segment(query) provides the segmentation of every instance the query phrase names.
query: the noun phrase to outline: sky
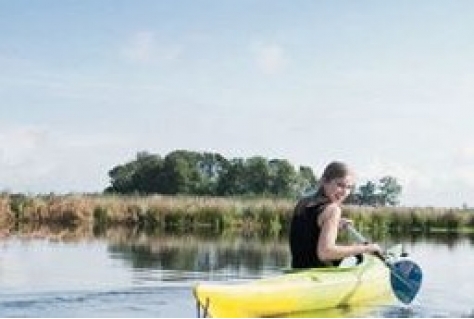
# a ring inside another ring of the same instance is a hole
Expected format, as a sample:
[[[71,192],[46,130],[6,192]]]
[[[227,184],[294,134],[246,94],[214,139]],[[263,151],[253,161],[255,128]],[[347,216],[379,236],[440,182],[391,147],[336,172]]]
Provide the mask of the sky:
[[[294,166],[307,165],[319,176],[327,163],[334,160],[345,161],[353,168],[359,185],[388,175],[396,177],[402,187],[401,206],[474,207],[474,19],[474,1],[405,0],[371,1],[301,1],[263,0],[195,1],[109,0],[33,1],[0,1],[0,191],[35,193],[100,192],[110,184],[108,171],[115,166],[134,160],[137,153],[143,151],[163,156],[177,149],[219,153],[227,158],[259,156],[289,160]]]

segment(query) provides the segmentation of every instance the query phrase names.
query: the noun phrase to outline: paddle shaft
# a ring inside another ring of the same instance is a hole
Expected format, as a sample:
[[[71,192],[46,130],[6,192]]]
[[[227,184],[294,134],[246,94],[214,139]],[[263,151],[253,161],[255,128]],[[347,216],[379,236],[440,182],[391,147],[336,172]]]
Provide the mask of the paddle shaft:
[[[379,252],[374,252],[373,254],[377,257],[389,268],[391,273],[398,278],[398,280],[404,284],[407,288],[411,290],[415,289],[411,283],[403,277],[393,265]],[[358,241],[363,244],[367,244],[370,242],[361,234],[350,224],[347,224],[347,229],[357,240]]]
[[[346,225],[347,229],[357,240],[358,241],[363,244],[369,244],[369,241],[361,234],[350,224]],[[390,267],[390,265],[384,256],[379,252],[374,252],[373,254],[380,259],[389,267]]]

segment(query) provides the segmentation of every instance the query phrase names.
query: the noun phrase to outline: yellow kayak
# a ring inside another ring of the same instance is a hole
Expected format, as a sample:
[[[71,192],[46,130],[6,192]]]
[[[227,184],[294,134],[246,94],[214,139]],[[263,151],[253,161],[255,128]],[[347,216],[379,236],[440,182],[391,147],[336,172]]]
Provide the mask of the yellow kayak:
[[[293,313],[299,313],[338,307],[363,305],[372,303],[377,299],[393,298],[389,277],[391,273],[381,260],[371,255],[363,255],[362,261],[358,264],[350,267],[317,268],[297,271],[244,283],[232,284],[222,284],[200,283],[194,287],[193,292],[199,308],[199,315],[214,317],[269,317],[286,316]]]

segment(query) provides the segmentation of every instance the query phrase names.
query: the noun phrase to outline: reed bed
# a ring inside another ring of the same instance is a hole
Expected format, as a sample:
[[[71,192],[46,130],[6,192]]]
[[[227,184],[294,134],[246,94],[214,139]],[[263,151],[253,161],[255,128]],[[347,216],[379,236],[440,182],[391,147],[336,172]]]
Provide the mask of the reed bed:
[[[86,195],[82,194],[75,194],[59,196],[35,196],[13,195],[3,194],[0,198],[0,224],[4,226],[21,223],[41,223],[65,225],[92,225],[99,231],[110,226],[122,226],[139,227],[148,231],[161,230],[192,230],[205,228],[211,231],[221,231],[228,228],[255,228],[269,230],[276,232],[281,231],[281,226],[287,223],[292,204],[290,200],[278,199],[232,198],[185,196],[163,196],[159,195],[147,196]]]
[[[400,233],[419,232],[424,233],[447,232],[474,232],[474,210],[470,209],[425,207],[421,208],[397,207],[369,207],[351,206],[345,208],[345,213],[348,218],[352,219],[357,227],[363,228],[382,233]]]
[[[5,228],[17,227],[22,224],[45,224],[63,227],[79,227],[92,229],[97,233],[104,232],[109,226],[120,226],[140,229],[148,232],[171,231],[195,231],[211,233],[221,233],[230,229],[242,229],[248,231],[258,231],[264,234],[278,234],[287,233],[295,201],[290,199],[266,198],[173,196],[154,195],[150,196],[125,196],[94,194],[81,194],[28,196],[20,194],[1,194],[0,199],[0,227]],[[356,227],[382,233],[420,232],[424,233],[445,232],[474,232],[474,210],[468,209],[423,207],[425,208],[346,206],[343,211],[344,215],[353,220]]]

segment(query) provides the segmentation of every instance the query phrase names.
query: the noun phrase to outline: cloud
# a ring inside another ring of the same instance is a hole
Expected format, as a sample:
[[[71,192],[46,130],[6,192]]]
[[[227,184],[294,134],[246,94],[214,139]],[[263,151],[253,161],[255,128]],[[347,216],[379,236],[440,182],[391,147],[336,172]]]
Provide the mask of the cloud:
[[[365,167],[361,169],[359,174],[361,180],[370,180],[374,181],[388,175],[395,177],[402,185],[408,185],[406,186],[416,185],[419,187],[427,187],[432,184],[433,180],[429,178],[427,174],[419,169],[409,165],[391,161],[376,158],[371,160]]]
[[[454,157],[459,163],[460,164],[465,163],[463,164],[470,163],[474,163],[474,145],[466,145],[461,147],[460,147],[455,157]]]
[[[50,149],[48,133],[45,129],[38,127],[24,126],[22,127],[9,128],[7,129],[3,128],[0,132],[0,184],[4,190],[13,188],[18,190],[18,185],[29,185],[35,180],[41,179],[52,172],[54,167],[54,163],[43,160]]]
[[[157,40],[155,33],[150,31],[139,31],[132,35],[125,46],[122,50],[122,54],[128,59],[134,62],[142,63],[146,64],[159,62],[176,60],[180,55],[183,50],[178,47],[168,46],[162,45],[160,46]]]
[[[272,75],[276,74],[280,72],[284,69],[288,62],[287,58],[285,56],[283,48],[279,46],[275,45],[258,45],[256,51],[256,61],[257,65],[261,71],[268,75]]]
[[[453,174],[457,181],[468,187],[474,188],[474,145],[464,145],[458,149],[452,157],[452,163],[450,164],[453,169]]]
[[[107,173],[113,166],[126,160],[132,142],[129,138],[111,133],[74,133],[41,127],[29,126],[20,126],[0,129],[0,189],[15,192],[34,192],[38,193],[84,191],[99,191],[105,188],[108,179]]]
[[[402,192],[400,198],[402,205],[414,205],[419,204],[424,205],[429,202],[421,202],[422,197],[434,203],[437,199],[435,194],[439,194],[439,185],[444,185],[440,182],[444,177],[430,171],[429,167],[417,167],[416,165],[397,162],[383,158],[374,158],[369,160],[366,164],[358,167],[356,173],[359,186],[370,180],[376,182],[381,178],[388,175],[396,178],[398,182],[402,187]]]
[[[440,161],[434,162],[427,162],[420,166],[393,161],[381,158],[376,158],[369,161],[366,165],[358,167],[356,172],[359,186],[369,180],[376,181],[382,177],[388,175],[395,177],[402,187],[401,202],[402,205],[413,206],[425,205],[443,207],[459,207],[464,203],[472,204],[472,195],[474,192],[474,153],[472,148],[465,147],[459,150],[458,155],[449,156]]]
[[[134,61],[143,62],[148,62],[151,57],[154,45],[154,36],[152,32],[148,32],[142,31],[144,32],[139,32],[134,35],[131,39],[128,45],[124,50],[124,54],[129,58]]]
[[[0,163],[9,167],[20,165],[30,160],[42,147],[46,142],[47,138],[45,129],[34,127],[17,127],[19,128],[5,129],[0,132]]]

